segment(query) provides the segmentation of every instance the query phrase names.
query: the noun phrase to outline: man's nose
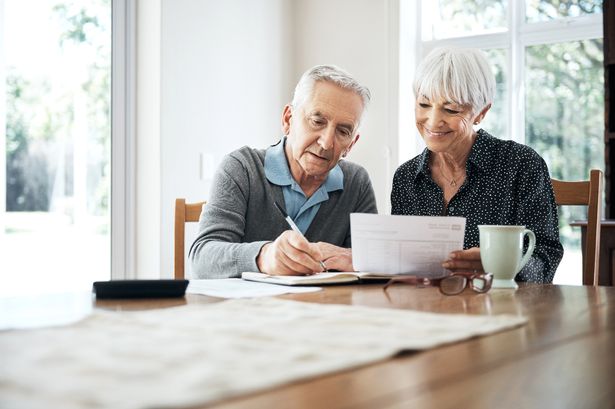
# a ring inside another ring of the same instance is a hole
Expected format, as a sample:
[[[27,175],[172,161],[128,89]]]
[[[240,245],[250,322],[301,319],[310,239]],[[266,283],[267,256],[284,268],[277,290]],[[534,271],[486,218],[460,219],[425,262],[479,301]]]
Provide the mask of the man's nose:
[[[334,141],[335,137],[335,127],[331,126],[327,126],[321,133],[318,140],[318,143],[322,150],[327,150],[327,151],[333,148]]]

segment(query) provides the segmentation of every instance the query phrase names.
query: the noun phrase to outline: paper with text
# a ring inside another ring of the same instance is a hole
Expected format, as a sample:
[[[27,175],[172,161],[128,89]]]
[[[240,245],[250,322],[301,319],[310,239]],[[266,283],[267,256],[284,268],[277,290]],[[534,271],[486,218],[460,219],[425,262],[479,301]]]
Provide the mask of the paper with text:
[[[356,271],[379,272],[390,274],[413,274],[428,277],[437,277],[445,275],[449,271],[440,266],[447,258],[451,251],[463,249],[463,243],[466,219],[462,217],[385,215],[353,213],[350,215],[351,227],[353,265]]]

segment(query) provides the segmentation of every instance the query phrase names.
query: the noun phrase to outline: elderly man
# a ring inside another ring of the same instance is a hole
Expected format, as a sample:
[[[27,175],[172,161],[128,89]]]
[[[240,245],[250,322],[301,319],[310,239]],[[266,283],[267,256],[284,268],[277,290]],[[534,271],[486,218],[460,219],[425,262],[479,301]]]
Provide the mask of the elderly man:
[[[282,115],[282,129],[285,136],[276,144],[262,150],[245,147],[231,153],[225,157],[216,173],[209,201],[203,208],[199,224],[199,233],[190,250],[193,275],[202,278],[239,277],[243,271],[258,271],[274,275],[302,275],[320,272],[325,268],[346,271],[352,270],[352,263],[349,214],[353,212],[377,213],[375,198],[368,174],[361,166],[341,159],[348,154],[359,138],[358,128],[370,97],[369,90],[344,71],[334,66],[317,66],[304,73],[296,87],[292,103],[285,106]],[[291,230],[283,214],[275,205],[283,209],[294,221],[301,233]]]

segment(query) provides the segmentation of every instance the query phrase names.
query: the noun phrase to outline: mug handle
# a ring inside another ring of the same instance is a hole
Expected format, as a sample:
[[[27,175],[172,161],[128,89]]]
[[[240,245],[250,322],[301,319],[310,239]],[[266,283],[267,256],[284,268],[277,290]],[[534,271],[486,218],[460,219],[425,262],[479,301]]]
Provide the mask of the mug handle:
[[[519,270],[521,270],[529,260],[533,253],[535,246],[536,238],[534,232],[528,229],[524,229],[523,236],[527,235],[529,238],[529,245],[527,250],[525,254],[522,258],[520,264]]]

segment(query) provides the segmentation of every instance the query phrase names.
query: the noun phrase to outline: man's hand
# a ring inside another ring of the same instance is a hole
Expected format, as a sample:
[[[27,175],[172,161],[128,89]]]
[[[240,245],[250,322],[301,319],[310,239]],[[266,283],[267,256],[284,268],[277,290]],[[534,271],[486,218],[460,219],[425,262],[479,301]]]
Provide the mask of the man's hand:
[[[308,275],[324,271],[319,262],[323,256],[317,245],[309,242],[300,234],[291,230],[287,230],[278,237],[274,242],[265,244],[262,248],[256,260],[260,272],[272,275]]]
[[[474,247],[466,250],[455,251],[449,254],[449,258],[441,266],[451,271],[475,271],[480,273],[484,272],[480,256],[480,247]]]
[[[315,244],[319,249],[323,257],[322,260],[327,268],[331,270],[346,271],[354,271],[354,268],[352,264],[352,253],[351,249],[340,247],[324,242],[319,242]]]

